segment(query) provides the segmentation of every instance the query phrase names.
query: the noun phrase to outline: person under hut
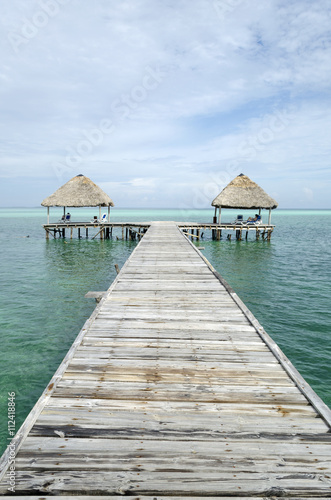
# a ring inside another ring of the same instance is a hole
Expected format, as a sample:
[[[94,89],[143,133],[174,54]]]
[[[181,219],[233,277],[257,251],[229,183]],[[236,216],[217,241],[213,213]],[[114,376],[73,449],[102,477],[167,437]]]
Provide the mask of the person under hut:
[[[257,214],[256,213],[254,218],[250,217],[248,218],[246,222],[249,223],[255,223],[261,221],[261,215]]]

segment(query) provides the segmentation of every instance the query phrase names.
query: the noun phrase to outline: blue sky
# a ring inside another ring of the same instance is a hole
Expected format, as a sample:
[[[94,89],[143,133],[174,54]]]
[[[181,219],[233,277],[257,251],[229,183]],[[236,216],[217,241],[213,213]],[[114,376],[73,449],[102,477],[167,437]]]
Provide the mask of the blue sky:
[[[0,206],[38,206],[42,200],[75,175],[82,173],[101,186],[119,207],[156,207],[207,208],[215,196],[238,174],[244,173],[260,185],[285,208],[331,208],[331,116],[330,112],[331,52],[331,5],[329,0],[301,1],[215,0],[2,0],[0,67],[0,144]]]

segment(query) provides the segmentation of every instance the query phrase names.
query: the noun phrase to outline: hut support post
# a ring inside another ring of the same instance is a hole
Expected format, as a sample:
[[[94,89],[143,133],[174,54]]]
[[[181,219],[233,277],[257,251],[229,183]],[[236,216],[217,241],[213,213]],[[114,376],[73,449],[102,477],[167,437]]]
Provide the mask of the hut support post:
[[[101,218],[101,205],[99,205],[99,221]]]
[[[272,224],[271,223],[271,209],[269,209],[269,214],[268,225]]]
[[[214,217],[213,218],[213,222],[214,224],[217,223],[217,207],[215,207]],[[213,228],[212,231],[212,239],[215,240],[216,238],[216,229]]]
[[[49,224],[49,207],[47,207],[47,224]]]
[[[108,205],[108,222],[110,222],[110,205]]]
[[[219,207],[219,211],[218,222],[220,225],[221,221],[221,207]]]
[[[63,216],[64,214],[64,218],[65,220],[66,212],[66,208],[64,205],[63,209],[64,207]]]

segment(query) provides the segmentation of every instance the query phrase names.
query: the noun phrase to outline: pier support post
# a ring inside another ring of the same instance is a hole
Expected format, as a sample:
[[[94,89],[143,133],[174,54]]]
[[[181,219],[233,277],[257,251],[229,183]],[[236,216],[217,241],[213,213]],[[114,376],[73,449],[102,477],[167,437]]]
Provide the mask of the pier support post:
[[[86,228],[86,238],[88,238],[88,228]]]
[[[124,227],[122,224],[122,240],[124,240]]]

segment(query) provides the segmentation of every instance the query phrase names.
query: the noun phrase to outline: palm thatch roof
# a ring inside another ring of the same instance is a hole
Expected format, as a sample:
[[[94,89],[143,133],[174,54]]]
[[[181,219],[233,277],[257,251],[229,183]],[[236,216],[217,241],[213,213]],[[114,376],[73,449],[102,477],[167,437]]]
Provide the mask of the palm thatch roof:
[[[212,201],[212,206],[225,208],[242,209],[275,209],[279,204],[272,198],[259,186],[247,176],[243,174],[240,174],[228,184],[218,196]]]
[[[87,177],[81,174],[74,177],[48,197],[42,201],[41,205],[48,207],[53,206],[72,207],[114,206],[114,204],[110,197],[99,187]]]

